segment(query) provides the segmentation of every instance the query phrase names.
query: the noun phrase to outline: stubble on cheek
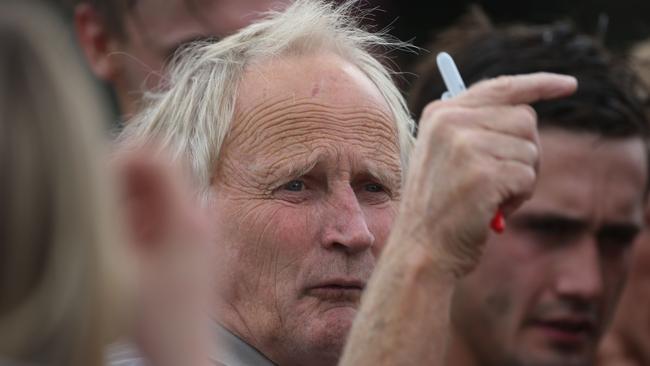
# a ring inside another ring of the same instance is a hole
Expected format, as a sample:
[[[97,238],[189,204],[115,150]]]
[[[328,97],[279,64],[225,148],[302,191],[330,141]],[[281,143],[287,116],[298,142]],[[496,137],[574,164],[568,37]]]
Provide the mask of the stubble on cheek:
[[[478,273],[472,273],[466,278],[462,280],[454,295],[452,306],[452,321],[455,342],[462,345],[460,349],[470,353],[476,360],[481,360],[490,365],[500,365],[510,358],[512,335],[508,334],[512,329],[512,301],[506,289],[493,288],[487,293],[480,289],[481,281],[476,281]]]
[[[491,314],[490,318],[495,319],[504,319],[510,313],[511,307],[511,301],[506,291],[498,289],[496,289],[489,294],[484,301],[487,312]]]

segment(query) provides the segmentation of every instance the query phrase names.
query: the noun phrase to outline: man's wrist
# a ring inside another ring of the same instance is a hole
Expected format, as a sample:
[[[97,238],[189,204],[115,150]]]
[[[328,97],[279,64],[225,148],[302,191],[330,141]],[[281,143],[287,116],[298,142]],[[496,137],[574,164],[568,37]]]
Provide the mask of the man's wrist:
[[[421,281],[431,284],[435,283],[454,286],[459,278],[458,273],[450,264],[450,262],[441,251],[435,249],[435,245],[442,245],[435,237],[427,238],[415,235],[396,232],[390,237],[387,245],[382,254],[396,268],[401,268],[404,274],[419,282]],[[394,262],[403,262],[398,264]]]
[[[416,220],[407,219],[400,219],[395,223],[384,252],[396,252],[392,255],[401,255],[400,252],[412,251],[421,260],[428,261],[433,272],[437,276],[445,277],[450,276],[457,280],[463,277],[477,265],[482,252],[482,246],[478,244],[472,245],[459,242],[461,238],[455,233],[446,228],[443,221],[436,225],[430,225],[426,226]]]

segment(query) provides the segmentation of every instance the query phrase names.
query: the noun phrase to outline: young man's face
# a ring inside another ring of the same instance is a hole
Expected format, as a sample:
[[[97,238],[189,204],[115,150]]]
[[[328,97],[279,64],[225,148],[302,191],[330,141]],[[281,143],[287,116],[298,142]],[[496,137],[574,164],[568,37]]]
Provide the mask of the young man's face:
[[[650,206],[646,205],[646,226],[637,239],[634,245],[629,276],[623,293],[616,310],[616,314],[606,334],[599,345],[597,365],[650,365],[650,292],[647,287],[650,282],[650,227],[647,226],[650,218]]]
[[[647,178],[645,150],[641,139],[605,139],[589,133],[576,133],[547,127],[540,132],[542,152],[538,184],[533,197],[507,220],[507,229],[502,235],[492,234],[488,241],[481,263],[474,272],[461,282],[455,296],[452,313],[456,341],[452,352],[475,360],[484,365],[591,365],[597,343],[614,310],[628,270],[628,256],[633,241],[643,222],[643,197]]]
[[[143,92],[157,86],[162,77],[161,73],[165,64],[178,48],[190,41],[209,37],[222,38],[248,25],[260,17],[261,13],[287,2],[286,0],[138,0],[125,16],[124,25],[125,38],[117,42],[114,54],[111,56],[118,65],[119,71],[111,82],[116,91],[123,112],[128,115],[136,111]]]

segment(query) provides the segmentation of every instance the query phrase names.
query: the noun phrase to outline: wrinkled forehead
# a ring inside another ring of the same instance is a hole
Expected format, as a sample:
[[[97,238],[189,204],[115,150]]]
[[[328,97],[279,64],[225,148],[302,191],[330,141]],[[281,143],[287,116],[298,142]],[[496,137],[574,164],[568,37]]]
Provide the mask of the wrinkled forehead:
[[[248,67],[245,73],[238,92],[238,106],[244,109],[254,104],[258,104],[273,96],[283,95],[298,98],[312,98],[338,105],[357,106],[372,106],[383,109],[388,113],[388,106],[379,90],[365,74],[356,66],[336,54],[323,52],[315,54],[279,56],[256,62]]]
[[[326,54],[277,58],[251,67],[246,73],[238,90],[235,118],[228,140],[235,144],[255,144],[268,147],[269,152],[294,147],[298,144],[304,149],[312,145],[324,146],[328,144],[343,147],[353,147],[364,148],[364,155],[374,149],[382,159],[399,162],[399,145],[395,120],[378,88],[355,66],[334,55]]]
[[[385,100],[379,90],[359,68],[334,54],[324,53],[322,54],[278,57],[258,63],[249,67],[244,76],[237,92],[235,121],[243,121],[252,110],[275,104],[280,100],[285,105],[290,105],[292,100],[294,106],[303,104],[306,111],[317,106],[335,113],[340,110],[340,113],[368,113],[378,116],[377,123],[384,124],[397,135],[394,118]]]

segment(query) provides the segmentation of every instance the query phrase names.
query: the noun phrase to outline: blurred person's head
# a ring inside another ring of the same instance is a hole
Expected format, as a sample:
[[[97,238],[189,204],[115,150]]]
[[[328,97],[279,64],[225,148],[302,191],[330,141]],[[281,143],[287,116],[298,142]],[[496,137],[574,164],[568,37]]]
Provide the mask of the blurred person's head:
[[[507,230],[501,235],[491,234],[479,266],[458,284],[452,307],[453,339],[449,355],[449,365],[591,365],[594,361],[596,346],[611,319],[629,268],[629,256],[633,242],[643,223],[643,202],[647,184],[647,123],[637,91],[640,86],[635,75],[590,37],[580,34],[567,24],[534,27],[518,26],[495,29],[479,17],[480,29],[450,31],[442,42],[456,61],[460,71],[468,84],[497,76],[543,71],[573,75],[578,78],[579,90],[569,98],[533,104],[539,118],[541,162],[535,194],[507,219]],[[434,45],[432,55],[420,65],[420,79],[409,99],[414,112],[418,114],[426,103],[439,97],[445,90],[433,58],[440,48]]]
[[[114,208],[103,163],[106,156],[100,147],[99,124],[105,121],[105,112],[92,83],[84,73],[62,26],[47,9],[30,2],[1,2],[0,5],[0,166],[0,347],[0,359],[31,364],[96,365],[101,361],[102,349],[112,332],[108,327],[119,322],[120,281],[118,277],[128,270],[126,263],[121,263],[120,234],[116,229]],[[115,317],[108,320],[109,308]]]
[[[164,78],[161,74],[165,64],[180,47],[193,40],[211,38],[220,39],[249,24],[259,17],[261,13],[288,2],[287,0],[89,0],[71,0],[76,2],[75,13],[75,23],[78,39],[94,74],[111,85],[116,94],[121,111],[124,115],[130,115],[138,110],[143,93],[158,85]]]
[[[219,272],[220,290],[215,310],[218,322],[279,365],[335,365],[359,304],[361,294],[386,239],[397,210],[403,172],[412,144],[412,121],[387,69],[368,52],[381,52],[392,45],[383,38],[360,30],[348,14],[355,9],[348,4],[338,8],[323,1],[297,1],[283,13],[278,13],[219,42],[200,44],[186,51],[170,73],[170,86],[145,110],[127,125],[122,138],[128,141],[153,139],[164,142],[166,148],[192,157],[193,176],[203,191],[203,197],[210,210],[220,252]]]
[[[108,126],[106,109],[89,75],[85,73],[62,24],[48,9],[30,1],[0,3],[0,164],[2,171],[0,178],[0,364],[102,365],[105,344],[132,330],[149,348],[152,358],[177,357],[182,353],[160,350],[162,345],[194,341],[201,331],[185,331],[184,327],[195,326],[198,317],[188,318],[186,314],[197,311],[204,301],[208,279],[203,273],[209,267],[202,264],[207,254],[205,243],[207,233],[195,205],[190,204],[188,190],[167,165],[151,155],[135,151],[124,153],[110,170],[101,129]],[[132,287],[140,287],[135,309]],[[173,325],[175,329],[164,329],[153,322]],[[160,339],[166,334],[175,341]]]

